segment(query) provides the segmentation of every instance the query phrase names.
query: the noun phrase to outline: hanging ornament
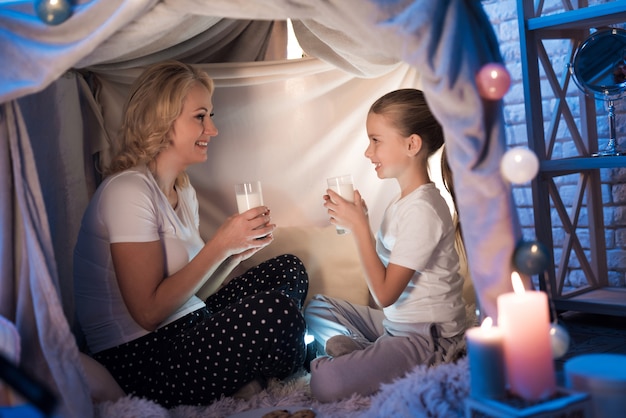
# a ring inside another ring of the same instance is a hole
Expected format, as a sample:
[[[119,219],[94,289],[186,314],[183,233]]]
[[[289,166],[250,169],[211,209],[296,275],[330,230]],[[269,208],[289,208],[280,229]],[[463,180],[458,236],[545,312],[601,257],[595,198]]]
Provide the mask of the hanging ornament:
[[[569,348],[570,342],[570,336],[567,330],[562,326],[555,322],[551,324],[549,332],[553,356],[556,359],[560,358],[566,354]]]
[[[547,268],[549,259],[548,252],[544,245],[537,241],[522,241],[516,246],[513,257],[514,257],[514,265],[517,271],[530,276],[541,273]]]
[[[500,100],[508,92],[511,82],[511,78],[509,72],[503,64],[497,63],[488,63],[480,69],[476,76],[476,82],[480,96],[489,100]]]
[[[524,147],[514,147],[505,152],[500,163],[500,170],[503,177],[510,182],[516,184],[522,184],[530,181],[537,175],[539,168],[539,161],[535,153],[529,149]]]
[[[57,25],[63,23],[70,17],[72,13],[71,0],[35,0],[35,11],[40,20],[49,25]]]

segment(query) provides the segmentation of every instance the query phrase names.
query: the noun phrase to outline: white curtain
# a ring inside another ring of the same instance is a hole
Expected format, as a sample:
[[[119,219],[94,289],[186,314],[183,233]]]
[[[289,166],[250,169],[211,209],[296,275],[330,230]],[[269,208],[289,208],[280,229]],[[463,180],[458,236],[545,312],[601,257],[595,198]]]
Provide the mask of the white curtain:
[[[22,364],[29,374],[36,377],[41,383],[58,393],[65,417],[88,417],[92,415],[89,390],[85,376],[77,365],[80,364],[75,342],[61,303],[56,265],[48,221],[34,158],[27,131],[19,107],[13,102],[0,105],[0,138],[2,145],[0,152],[2,156],[1,175],[4,181],[2,205],[0,212],[3,228],[2,235],[3,255],[0,315],[14,323],[20,335]]]
[[[234,183],[246,180],[261,180],[265,202],[271,209],[273,221],[279,226],[322,226],[328,224],[327,214],[322,206],[327,177],[348,173],[353,175],[357,186],[368,203],[373,226],[378,227],[386,204],[397,191],[395,181],[378,179],[372,165],[363,155],[369,140],[365,131],[365,118],[369,107],[376,98],[391,90],[402,87],[419,87],[419,77],[414,68],[401,64],[383,76],[368,79],[360,78],[313,58],[300,60],[251,63],[199,64],[215,80],[216,90],[213,100],[216,125],[220,133],[210,141],[207,163],[190,167],[189,173],[200,199],[202,232],[206,239],[230,215],[236,212]],[[119,124],[125,91],[141,69],[116,71],[114,75],[97,74],[101,88],[98,95],[103,110],[108,139],[113,140]]]

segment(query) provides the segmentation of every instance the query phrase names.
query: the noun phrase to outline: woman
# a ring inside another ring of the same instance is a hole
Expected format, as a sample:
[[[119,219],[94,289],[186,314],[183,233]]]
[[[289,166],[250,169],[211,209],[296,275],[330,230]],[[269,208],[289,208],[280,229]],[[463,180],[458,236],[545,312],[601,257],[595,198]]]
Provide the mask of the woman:
[[[284,255],[267,261],[225,284],[225,279],[234,267],[273,241],[270,211],[265,205],[229,217],[205,244],[199,235],[198,199],[185,171],[188,166],[206,161],[208,143],[219,133],[211,118],[213,83],[206,73],[183,63],[170,61],[149,66],[136,81],[125,106],[119,147],[84,215],[74,254],[75,292],[77,315],[91,355],[105,366],[127,393],[153,400],[168,408],[181,404],[207,404],[223,396],[233,395],[248,383],[273,377],[285,378],[301,366],[305,355],[304,336],[306,326],[300,311],[308,289],[308,276],[301,261],[294,256]],[[212,290],[205,302],[194,295],[203,286]]]

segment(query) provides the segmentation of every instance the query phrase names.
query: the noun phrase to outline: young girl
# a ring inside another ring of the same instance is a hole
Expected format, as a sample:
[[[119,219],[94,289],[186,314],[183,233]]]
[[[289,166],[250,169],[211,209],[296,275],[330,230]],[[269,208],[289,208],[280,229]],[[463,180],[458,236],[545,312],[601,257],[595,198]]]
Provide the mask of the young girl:
[[[354,191],[354,204],[328,189],[324,199],[332,223],[350,230],[358,248],[367,283],[374,300],[382,309],[375,309],[316,294],[304,313],[309,333],[314,336],[319,350],[328,354],[313,360],[311,364],[311,391],[319,401],[328,402],[347,397],[354,393],[368,395],[377,391],[382,383],[389,383],[421,364],[432,365],[453,359],[462,348],[465,325],[465,309],[462,297],[463,278],[459,273],[459,258],[455,248],[456,231],[449,207],[428,175],[428,158],[444,144],[442,129],[431,113],[421,90],[403,89],[385,94],[371,106],[366,123],[369,142],[365,155],[373,164],[379,178],[395,178],[400,186],[400,193],[387,208],[376,238],[371,235],[365,202],[358,191]]]

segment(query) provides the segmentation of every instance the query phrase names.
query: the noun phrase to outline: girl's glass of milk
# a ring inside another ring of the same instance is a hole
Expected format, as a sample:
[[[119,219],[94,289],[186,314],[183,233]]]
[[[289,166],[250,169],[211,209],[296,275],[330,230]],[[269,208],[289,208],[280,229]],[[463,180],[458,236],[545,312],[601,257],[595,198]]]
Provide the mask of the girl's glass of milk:
[[[327,179],[328,188],[336,192],[343,198],[351,202],[355,201],[354,200],[354,189],[352,176],[348,174],[349,175],[344,175],[333,177]],[[338,234],[345,234],[349,232],[349,230],[336,226],[336,230]]]
[[[238,211],[241,214],[249,209],[263,205],[263,201],[261,185],[261,181],[249,182],[239,183],[235,185],[236,198]]]

